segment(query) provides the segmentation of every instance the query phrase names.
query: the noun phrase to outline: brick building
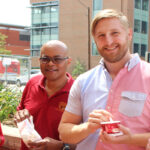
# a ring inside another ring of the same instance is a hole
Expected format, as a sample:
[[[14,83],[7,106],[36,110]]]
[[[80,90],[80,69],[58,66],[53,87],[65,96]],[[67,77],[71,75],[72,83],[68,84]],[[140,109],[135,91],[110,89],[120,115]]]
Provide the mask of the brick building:
[[[84,64],[86,65],[86,69],[89,69],[94,66],[98,64],[100,57],[97,52],[95,44],[90,34],[89,35],[90,24],[93,17],[99,10],[106,8],[111,8],[119,10],[123,12],[127,16],[129,20],[130,26],[133,30],[133,39],[131,45],[131,49],[130,49],[132,53],[138,52],[140,56],[144,59],[146,52],[150,51],[150,44],[149,46],[150,41],[149,34],[150,36],[149,25],[149,19],[150,21],[149,14],[150,14],[149,9],[150,7],[149,0],[114,0],[111,3],[110,0],[30,0],[32,12],[31,38],[31,56],[35,58],[34,60],[36,63],[36,56],[38,58],[41,45],[47,41],[53,39],[58,39],[64,42],[68,45],[69,49],[69,53],[73,60],[71,68],[72,71],[75,62],[78,59]]]
[[[1,24],[0,22],[0,33],[1,33],[7,36],[9,38],[6,38],[6,48],[7,50],[11,50],[12,54],[13,55],[30,56],[30,33],[28,29],[24,29],[27,27],[18,25],[5,24]]]

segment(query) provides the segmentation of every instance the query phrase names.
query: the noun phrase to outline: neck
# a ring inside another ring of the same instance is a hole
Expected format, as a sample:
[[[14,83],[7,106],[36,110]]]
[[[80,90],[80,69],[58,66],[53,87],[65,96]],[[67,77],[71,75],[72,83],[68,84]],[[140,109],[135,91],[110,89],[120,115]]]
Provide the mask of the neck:
[[[131,55],[126,55],[124,58],[119,61],[115,63],[111,63],[105,60],[104,59],[105,66],[110,74],[112,78],[113,81],[117,75],[122,68],[124,68],[125,64],[131,59]]]
[[[51,81],[51,80],[46,79],[45,86],[45,88],[47,92],[48,96],[50,96],[54,94],[64,87],[67,82],[68,79],[66,75],[64,77],[58,80]]]

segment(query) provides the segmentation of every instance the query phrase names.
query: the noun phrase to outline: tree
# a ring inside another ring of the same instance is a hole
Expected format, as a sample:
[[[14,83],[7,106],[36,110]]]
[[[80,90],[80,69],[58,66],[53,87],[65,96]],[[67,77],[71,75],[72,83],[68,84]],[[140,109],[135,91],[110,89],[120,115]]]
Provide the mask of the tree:
[[[76,60],[74,68],[72,72],[73,79],[74,78],[75,78],[86,71],[85,66],[84,64],[79,61],[81,60]]]
[[[4,34],[0,33],[0,54],[5,54],[10,55],[11,53],[11,51],[10,50],[6,50],[6,38],[9,38]]]

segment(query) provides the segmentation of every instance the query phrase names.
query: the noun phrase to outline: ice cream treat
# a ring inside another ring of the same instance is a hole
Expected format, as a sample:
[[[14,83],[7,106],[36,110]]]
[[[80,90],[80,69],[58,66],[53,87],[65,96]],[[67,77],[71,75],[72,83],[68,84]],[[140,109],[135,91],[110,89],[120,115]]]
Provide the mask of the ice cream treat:
[[[104,131],[108,133],[109,134],[116,136],[117,135],[121,135],[122,133],[122,131],[121,133],[118,127],[118,126],[120,123],[120,121],[110,121],[108,122],[101,122],[101,126],[103,130]]]

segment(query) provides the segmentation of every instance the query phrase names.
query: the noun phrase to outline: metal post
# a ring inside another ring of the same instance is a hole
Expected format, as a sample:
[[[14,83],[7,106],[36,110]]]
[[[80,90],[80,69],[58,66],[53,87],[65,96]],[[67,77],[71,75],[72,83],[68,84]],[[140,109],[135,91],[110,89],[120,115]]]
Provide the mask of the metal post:
[[[87,17],[88,25],[88,69],[92,68],[91,67],[91,51],[90,50],[91,46],[90,33],[90,7],[86,6],[83,2],[79,0],[80,4],[86,8],[88,12],[88,19]]]
[[[92,68],[91,67],[91,58],[90,55],[91,57],[90,44],[91,43],[90,36],[90,8],[88,6],[88,69]]]

